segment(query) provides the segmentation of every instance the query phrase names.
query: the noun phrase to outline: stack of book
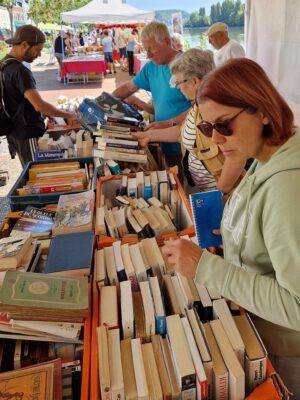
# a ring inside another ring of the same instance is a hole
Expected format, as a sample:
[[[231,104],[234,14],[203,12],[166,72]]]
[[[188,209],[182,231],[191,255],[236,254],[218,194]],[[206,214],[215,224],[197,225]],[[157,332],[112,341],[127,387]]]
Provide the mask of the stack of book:
[[[147,155],[144,150],[139,146],[138,142],[131,134],[130,128],[106,125],[102,125],[101,128],[93,133],[96,138],[96,146],[94,149],[94,157],[99,157],[106,160],[110,159],[119,161],[134,162],[143,164],[147,163]]]
[[[154,239],[144,239],[139,243],[130,245],[115,241],[112,246],[98,250],[95,259],[95,279],[100,290],[99,326],[97,330],[100,390],[102,395],[123,398],[143,398],[236,399],[244,399],[256,386],[266,379],[266,351],[248,315],[233,316],[227,303],[219,294],[195,283],[192,279],[170,272]]]
[[[47,193],[51,193],[73,191],[78,191],[87,189],[88,184],[91,178],[89,173],[89,169],[86,164],[86,168],[81,168],[79,161],[73,161],[67,162],[61,161],[63,162],[51,163],[36,163],[31,166],[28,171],[29,178],[26,182],[24,186],[17,189],[15,194],[22,196],[40,193],[42,194]]]

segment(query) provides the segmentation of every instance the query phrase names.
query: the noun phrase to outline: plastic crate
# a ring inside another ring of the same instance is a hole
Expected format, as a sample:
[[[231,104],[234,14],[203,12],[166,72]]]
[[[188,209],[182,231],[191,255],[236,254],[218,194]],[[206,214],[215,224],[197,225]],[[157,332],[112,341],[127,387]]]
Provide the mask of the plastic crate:
[[[25,209],[27,205],[31,205],[35,207],[42,207],[48,204],[56,204],[58,201],[60,195],[65,194],[69,194],[82,192],[82,190],[63,192],[52,193],[42,194],[34,194],[23,196],[19,196],[15,193],[17,189],[23,187],[28,179],[29,174],[28,172],[31,166],[35,164],[53,163],[79,161],[81,168],[85,168],[85,164],[94,163],[92,157],[84,157],[82,158],[76,158],[62,159],[39,161],[32,161],[27,163],[24,168],[23,171],[12,188],[8,194],[8,198],[10,202],[11,210],[14,211],[21,211]],[[95,190],[96,187],[97,175],[94,167],[94,174],[93,181],[91,189]]]

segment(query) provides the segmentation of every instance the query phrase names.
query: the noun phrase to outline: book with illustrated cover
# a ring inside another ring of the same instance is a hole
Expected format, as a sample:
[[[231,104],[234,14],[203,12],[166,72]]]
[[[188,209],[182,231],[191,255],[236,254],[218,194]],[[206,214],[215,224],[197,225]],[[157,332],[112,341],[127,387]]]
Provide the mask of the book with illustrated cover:
[[[0,239],[0,270],[14,269],[18,266],[22,259],[25,254],[29,248],[31,243],[31,234],[28,232],[20,232],[19,234],[13,237],[9,237]]]
[[[197,238],[199,246],[203,248],[218,246],[222,244],[222,240],[221,235],[215,235],[212,231],[220,228],[221,221],[223,210],[222,192],[216,190],[211,191],[196,193],[189,195]]]
[[[47,210],[37,208],[29,205],[26,208],[22,216],[16,223],[11,233],[11,236],[14,236],[20,232],[32,232],[32,237],[43,236],[49,236],[54,222],[55,212]]]
[[[88,191],[74,194],[60,195],[55,217],[55,221],[52,230],[53,235],[88,231],[92,230],[93,226],[94,195],[94,192],[92,190]]]

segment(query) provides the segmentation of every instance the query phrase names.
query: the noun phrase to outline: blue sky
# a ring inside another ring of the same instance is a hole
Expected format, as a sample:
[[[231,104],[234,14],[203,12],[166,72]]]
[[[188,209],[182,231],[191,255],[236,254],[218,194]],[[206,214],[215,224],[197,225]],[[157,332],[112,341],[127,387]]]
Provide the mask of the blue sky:
[[[205,7],[208,15],[210,12],[210,8],[211,4],[217,3],[217,0],[200,0],[198,1],[192,0],[137,0],[127,0],[127,3],[133,6],[147,10],[177,9],[180,9],[189,12],[199,10],[200,7]]]

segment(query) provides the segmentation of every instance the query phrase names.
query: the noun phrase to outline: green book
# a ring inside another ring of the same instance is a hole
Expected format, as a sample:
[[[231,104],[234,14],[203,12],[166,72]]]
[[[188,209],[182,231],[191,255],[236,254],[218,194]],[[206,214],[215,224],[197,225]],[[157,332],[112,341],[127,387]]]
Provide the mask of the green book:
[[[69,277],[51,276],[44,274],[13,271],[7,271],[3,283],[0,293],[0,308],[4,308],[6,305],[28,307],[33,307],[49,309],[73,310],[78,309],[84,310],[88,308],[88,282],[87,278],[75,278]]]

